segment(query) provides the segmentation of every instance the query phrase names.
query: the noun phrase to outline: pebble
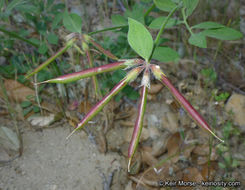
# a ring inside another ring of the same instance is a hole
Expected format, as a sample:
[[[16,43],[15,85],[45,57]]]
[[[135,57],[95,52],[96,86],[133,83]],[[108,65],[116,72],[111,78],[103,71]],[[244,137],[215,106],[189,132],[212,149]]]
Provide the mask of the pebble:
[[[234,113],[233,118],[234,123],[240,126],[242,131],[245,132],[245,96],[240,94],[233,93],[231,97],[229,99],[226,105],[225,106],[226,111],[228,112],[232,111]]]

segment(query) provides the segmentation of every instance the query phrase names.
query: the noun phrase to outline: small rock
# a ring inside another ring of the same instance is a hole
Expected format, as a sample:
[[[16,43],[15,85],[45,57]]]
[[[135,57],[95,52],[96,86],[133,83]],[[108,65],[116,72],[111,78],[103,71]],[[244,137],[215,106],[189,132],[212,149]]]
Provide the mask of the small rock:
[[[33,126],[36,126],[43,127],[47,126],[53,122],[54,122],[55,118],[55,115],[53,114],[48,115],[50,116],[32,116],[28,118],[28,122],[29,120]]]
[[[132,181],[129,181],[125,188],[125,190],[133,190],[133,186],[131,185],[133,185]]]
[[[112,129],[107,132],[106,137],[107,141],[107,145],[108,149],[113,151],[117,151],[119,150],[121,146],[125,141],[122,135],[118,135],[121,134],[123,134],[126,129],[127,128],[120,127],[116,127]]]
[[[163,117],[162,119],[163,125],[163,127],[172,133],[174,133],[178,131],[178,119],[177,115],[171,112],[167,112]]]
[[[157,127],[159,124],[159,120],[156,115],[152,114],[150,114],[147,118],[148,126],[151,127]]]
[[[149,129],[143,127],[140,138],[140,142],[142,142],[146,140],[150,137],[149,133]],[[124,138],[126,142],[130,142],[131,140],[131,139],[133,132],[134,128],[127,128],[127,129],[124,134]],[[120,134],[119,132],[118,134]]]
[[[158,138],[161,134],[160,130],[158,128],[154,127],[149,127],[149,134],[150,138],[154,140],[154,139]]]
[[[239,94],[233,93],[231,97],[229,99],[225,107],[226,111],[231,111],[235,114],[233,116],[234,120],[234,123],[239,125],[244,133],[245,129],[245,96]]]
[[[154,140],[153,139],[152,152],[151,154],[154,156],[159,156],[165,152],[167,148],[166,149],[167,140],[168,142],[169,133],[165,133],[163,134],[158,138]]]

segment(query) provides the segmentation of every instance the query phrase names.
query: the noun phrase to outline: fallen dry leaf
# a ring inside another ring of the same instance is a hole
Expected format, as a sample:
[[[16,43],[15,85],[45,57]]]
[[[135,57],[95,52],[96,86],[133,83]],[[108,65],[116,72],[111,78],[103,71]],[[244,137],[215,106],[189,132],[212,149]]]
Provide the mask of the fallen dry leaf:
[[[153,140],[152,151],[151,155],[152,154],[154,156],[159,156],[165,152],[167,148],[168,147],[166,147],[169,136],[169,133],[165,132],[167,133],[160,134],[162,135],[158,138]]]
[[[200,144],[202,145],[197,145],[193,151],[193,153],[194,153],[201,156],[205,156],[209,154],[209,145],[207,144]]]
[[[190,168],[186,168],[183,172],[184,175],[182,180],[186,182],[200,182],[204,180],[203,176],[201,174],[197,168],[193,167],[188,167]],[[192,189],[194,188],[189,185],[180,189]]]
[[[178,133],[174,133],[168,140],[167,145],[168,155],[169,157],[174,156],[171,158],[171,162],[174,163],[178,162],[179,158],[180,148],[181,138],[179,133],[177,132]]]
[[[142,153],[142,162],[147,164],[149,166],[153,166],[158,163],[158,160],[151,154],[152,150],[151,147],[144,147],[141,149],[143,149],[141,153]]]
[[[156,83],[158,84],[151,84],[151,86],[149,90],[148,91],[149,94],[155,94],[159,93],[162,88],[165,87],[160,83]]]
[[[17,81],[16,80],[6,79],[5,81],[4,79],[4,84],[8,97],[10,100],[11,101],[17,102],[19,103],[28,100],[34,100],[35,95],[35,91],[34,90],[30,88],[25,86]],[[2,98],[4,94],[3,93],[2,88],[0,91],[0,95]]]
[[[150,186],[152,186],[159,187],[158,181],[167,181],[169,180],[172,181],[172,180],[176,181],[181,179],[182,175],[179,175],[179,168],[175,165],[172,164],[168,162],[165,162],[165,163],[160,166],[159,166],[156,168],[150,167],[147,169],[141,174],[139,175],[141,176],[139,179],[146,184]]]
[[[218,155],[215,148],[212,148],[212,150],[211,154],[209,153],[210,149],[209,151],[209,145],[207,144],[202,144],[204,145],[199,145],[194,148],[193,152],[196,156],[197,154],[196,161],[198,165],[201,165],[207,163],[209,160],[210,159],[210,161],[216,161],[218,159]],[[209,158],[209,154],[210,154],[210,158]]]
[[[172,133],[176,133],[178,130],[179,129],[178,120],[177,114],[176,114],[172,112],[166,112],[162,118],[163,126],[166,129]]]
[[[201,182],[203,180],[204,180],[200,172],[197,168],[193,167],[188,167],[190,168],[186,168],[184,171],[184,173],[183,180],[186,181]]]
[[[210,164],[206,163],[207,164],[202,165],[201,173],[205,181],[210,181],[214,180],[214,178],[216,173],[217,167],[218,169],[217,165],[218,166],[217,162],[211,161]]]

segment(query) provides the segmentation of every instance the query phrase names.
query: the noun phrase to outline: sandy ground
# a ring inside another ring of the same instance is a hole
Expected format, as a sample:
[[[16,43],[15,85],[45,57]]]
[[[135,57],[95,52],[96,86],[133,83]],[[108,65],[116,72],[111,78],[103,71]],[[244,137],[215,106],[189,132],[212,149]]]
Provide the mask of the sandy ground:
[[[105,155],[99,153],[96,147],[84,132],[81,132],[72,136],[68,141],[64,138],[69,134],[70,130],[66,127],[57,127],[59,128],[48,129],[41,131],[35,132],[31,130],[25,131],[23,135],[24,147],[23,156],[17,159],[6,166],[0,168],[0,189],[3,190],[67,190],[71,189],[76,190],[80,189],[87,190],[103,190],[103,183],[102,172],[107,176],[113,171],[120,171],[120,162],[127,162],[118,156],[118,154],[109,153]]]

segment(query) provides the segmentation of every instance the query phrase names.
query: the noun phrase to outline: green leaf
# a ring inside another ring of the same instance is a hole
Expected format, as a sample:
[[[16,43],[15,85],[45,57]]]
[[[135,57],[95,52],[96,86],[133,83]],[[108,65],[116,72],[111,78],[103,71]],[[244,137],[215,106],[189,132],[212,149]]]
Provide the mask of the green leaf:
[[[16,8],[21,5],[24,4],[26,4],[26,1],[24,0],[14,0],[10,2],[7,6],[5,11],[8,13],[9,13],[13,10],[12,9]]]
[[[214,29],[226,27],[223,25],[215,22],[207,21],[208,22],[203,22],[199,24],[192,26],[192,28],[205,29]]]
[[[31,107],[27,107],[27,108],[23,110],[23,116],[25,116],[33,110],[33,108]]]
[[[21,4],[22,5],[18,5],[16,8],[16,10],[17,10],[24,13],[36,13],[38,11],[38,7],[33,5],[27,4]]]
[[[148,60],[151,54],[153,47],[153,41],[152,37],[150,33],[144,26],[144,25],[133,19],[129,18],[128,19],[129,27],[128,36],[128,40],[129,44],[133,50],[146,60]]]
[[[53,20],[52,25],[52,29],[56,29],[58,25],[61,21],[63,17],[63,13],[60,13],[56,14],[56,15]]]
[[[202,34],[202,33],[199,33],[195,34],[191,35],[191,36],[188,40],[189,43],[198,47],[203,48],[207,48],[207,43],[205,35]]]
[[[127,9],[124,14],[125,19],[126,18],[130,17],[130,18],[134,19],[143,24],[145,24],[144,13],[144,7],[139,4],[136,3],[133,7],[133,9],[131,10]]]
[[[4,5],[4,0],[0,0],[0,9],[1,11]]]
[[[217,78],[217,75],[214,69],[210,68],[208,69],[203,69],[201,70],[201,74],[208,78],[210,78],[208,79],[214,82]]]
[[[24,101],[22,102],[21,103],[21,107],[24,108],[31,106],[33,104],[29,101]]]
[[[154,29],[160,29],[163,23],[167,17],[159,17],[155,19],[154,19],[149,26],[149,28]],[[178,20],[179,19],[170,18],[167,24],[166,23],[166,28],[170,28],[183,22]]]
[[[113,25],[117,26],[126,25],[128,24],[126,19],[121,15],[117,14],[115,14],[111,16],[111,20]]]
[[[130,86],[126,86],[122,91],[124,95],[125,94],[129,99],[133,100],[137,100],[139,97],[139,93]]]
[[[187,17],[191,15],[197,6],[199,2],[199,0],[183,0],[184,6],[186,9],[186,15]]]
[[[163,11],[169,12],[174,8],[176,7],[176,4],[170,0],[154,0],[154,2],[157,7],[158,8]]]
[[[221,169],[225,169],[226,168],[225,164],[224,164],[220,162],[219,161],[218,165]]]
[[[39,107],[34,105],[33,107],[33,111],[36,113],[40,112],[40,108]]]
[[[203,34],[203,35],[214,38],[221,40],[235,40],[239,39],[243,37],[242,33],[238,31],[228,27],[222,27],[224,28],[213,29],[209,29],[202,32]]]
[[[58,36],[53,33],[49,33],[47,37],[47,39],[50,44],[54,44],[57,45],[58,43]]]
[[[179,58],[179,56],[177,52],[171,48],[167,47],[157,47],[154,52],[153,55],[153,59],[155,59],[161,62],[170,62],[177,61]]]
[[[214,97],[216,101],[224,101],[228,98],[230,94],[227,92],[225,92],[223,93],[219,94],[221,95],[217,95]]]
[[[67,30],[71,31],[69,32],[73,32],[80,33],[81,35],[82,21],[81,17],[74,13],[70,13],[70,14],[66,11],[64,14],[63,20],[63,24]]]
[[[43,43],[39,46],[38,51],[40,54],[45,54],[47,52],[48,48],[46,44],[44,43]]]

